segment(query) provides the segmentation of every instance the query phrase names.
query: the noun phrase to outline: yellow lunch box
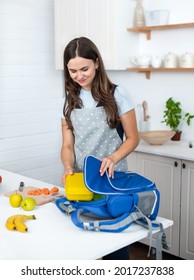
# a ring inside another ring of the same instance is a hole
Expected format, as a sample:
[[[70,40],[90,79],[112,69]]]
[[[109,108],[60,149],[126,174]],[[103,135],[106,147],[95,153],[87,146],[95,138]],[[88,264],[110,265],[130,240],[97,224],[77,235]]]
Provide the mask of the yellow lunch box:
[[[66,198],[69,200],[88,201],[92,200],[94,195],[93,192],[89,191],[85,185],[84,181],[84,177],[83,173],[75,173],[72,175],[67,175],[65,185],[65,190]]]

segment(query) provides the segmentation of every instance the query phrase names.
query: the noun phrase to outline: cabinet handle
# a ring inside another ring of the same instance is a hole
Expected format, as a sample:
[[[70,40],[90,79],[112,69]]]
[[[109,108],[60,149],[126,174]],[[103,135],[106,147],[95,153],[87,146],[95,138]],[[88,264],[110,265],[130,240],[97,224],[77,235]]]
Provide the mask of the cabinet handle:
[[[184,169],[186,168],[186,164],[184,162],[182,165],[183,170]]]
[[[176,167],[178,166],[178,162],[176,160],[174,163],[175,168]]]

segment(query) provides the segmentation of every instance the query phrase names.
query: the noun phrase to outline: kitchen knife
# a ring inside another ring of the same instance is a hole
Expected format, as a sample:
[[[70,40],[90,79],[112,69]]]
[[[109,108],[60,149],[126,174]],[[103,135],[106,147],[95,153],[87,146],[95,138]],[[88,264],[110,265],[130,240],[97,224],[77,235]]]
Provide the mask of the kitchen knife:
[[[20,182],[19,191],[22,192],[24,187],[24,182]]]

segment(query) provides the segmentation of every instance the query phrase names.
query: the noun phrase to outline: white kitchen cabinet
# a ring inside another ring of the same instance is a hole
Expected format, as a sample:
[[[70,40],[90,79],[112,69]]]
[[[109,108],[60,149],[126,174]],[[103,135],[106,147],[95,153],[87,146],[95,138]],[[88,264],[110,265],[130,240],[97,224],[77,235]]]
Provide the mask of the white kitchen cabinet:
[[[180,242],[180,256],[185,259],[190,259],[194,260],[194,162],[190,161],[187,161],[183,160],[182,163],[182,178],[181,199],[181,221]]]
[[[163,217],[167,217],[175,222],[174,223],[173,226],[169,228],[166,232],[167,237],[167,241],[169,248],[168,252],[174,255],[179,256],[179,231],[180,223],[179,225],[180,209],[180,196],[181,164],[181,160],[176,160],[171,158],[144,153],[134,152],[136,157],[136,166],[133,167],[129,165],[131,170],[135,169],[137,173],[138,173],[155,182],[156,185],[160,192],[161,198],[159,216]],[[134,154],[133,157],[133,164],[134,162]],[[130,156],[128,161],[130,163]]]
[[[193,203],[194,199],[194,162],[168,157],[139,152],[135,152],[131,154],[133,159],[131,161],[129,155],[128,159],[129,169],[142,175],[155,182],[160,192],[161,197],[161,201],[159,213],[159,216],[168,218],[174,221],[173,226],[166,231],[167,241],[169,248],[166,252],[180,257],[184,259],[194,259],[194,207]],[[145,239],[143,242],[148,243]]]
[[[128,0],[122,0],[122,6],[120,0],[54,0],[55,18],[55,46],[56,68],[59,69],[63,69],[63,55],[64,49],[68,42],[74,38],[84,36],[90,38],[97,46],[102,56],[106,69],[114,70],[115,69],[126,69],[131,55],[131,49],[138,39],[134,38],[133,43],[128,44],[130,37],[136,37],[127,33],[127,25],[129,25],[133,14],[133,9],[129,9],[131,4]]]

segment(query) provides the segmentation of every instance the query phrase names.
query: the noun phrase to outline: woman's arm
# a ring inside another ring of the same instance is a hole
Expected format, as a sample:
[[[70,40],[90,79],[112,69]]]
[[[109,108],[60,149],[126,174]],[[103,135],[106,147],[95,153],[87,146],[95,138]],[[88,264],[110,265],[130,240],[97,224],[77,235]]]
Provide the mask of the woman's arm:
[[[135,111],[136,110],[132,109],[121,116],[121,121],[124,131],[126,138],[120,147],[116,151],[106,158],[103,158],[100,170],[101,175],[103,175],[106,170],[107,169],[108,169],[109,177],[114,177],[114,165],[129,155],[137,146],[139,142],[138,132],[137,127]]]
[[[69,129],[65,119],[63,119],[61,120],[62,128],[62,141],[61,158],[65,168],[65,172],[62,178],[62,179],[65,184],[65,179],[68,174],[73,174],[74,172],[74,163],[75,159],[74,150],[74,138],[72,130]]]

